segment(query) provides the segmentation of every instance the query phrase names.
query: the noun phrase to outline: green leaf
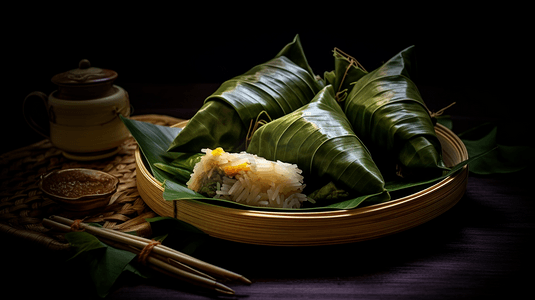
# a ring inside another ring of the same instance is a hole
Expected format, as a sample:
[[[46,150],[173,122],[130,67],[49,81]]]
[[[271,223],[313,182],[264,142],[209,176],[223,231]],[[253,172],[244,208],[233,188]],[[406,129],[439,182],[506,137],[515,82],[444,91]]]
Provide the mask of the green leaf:
[[[217,199],[206,197],[194,191],[187,188],[185,184],[174,181],[165,181],[164,186],[163,199],[169,201],[180,201],[184,200],[201,202],[209,205],[213,205],[227,207],[242,209],[244,209],[273,210],[270,208],[262,208],[254,206],[247,205],[242,203],[238,203],[228,200],[221,199]]]
[[[260,127],[254,134],[247,151],[273,161],[279,160],[284,162],[296,164],[303,172],[306,182],[316,178],[321,182],[327,182],[332,181],[358,196],[377,194],[384,191],[384,180],[366,148],[354,133],[345,115],[334,98],[333,86],[329,85],[320,91],[310,103],[295,111]]]
[[[75,254],[70,258],[71,260],[75,258],[80,254],[89,251],[108,247],[101,242],[95,237],[89,233],[81,232],[74,232],[66,234],[66,238],[70,245],[76,249]]]
[[[293,111],[308,103],[320,89],[319,85],[312,75],[293,63],[292,61],[282,55],[263,64],[255,66],[247,72],[241,75],[226,81],[212,95],[208,97],[206,101],[216,100],[221,100],[234,107],[240,116],[244,125],[249,126],[251,120],[255,120],[260,113],[264,111],[273,119],[277,118]]]
[[[434,124],[415,84],[410,78],[414,47],[409,47],[392,58],[382,66],[360,78],[353,86],[344,104],[344,110],[356,133],[363,141],[370,150],[373,156],[381,165],[381,169],[385,173],[389,173],[397,163],[405,177],[414,176],[426,176],[431,177],[439,175],[446,169],[441,156],[441,146],[434,130]]]
[[[101,242],[94,236],[85,232],[68,232],[65,236],[70,245],[72,246],[75,252],[71,260],[78,262],[80,268],[79,272],[89,274],[98,295],[103,298],[107,295],[112,287],[122,274],[129,273],[145,278],[148,276],[146,272],[140,270],[131,264],[136,256],[136,255],[130,252],[113,248]]]
[[[150,223],[154,235],[165,235],[165,245],[172,248],[187,254],[192,255],[197,249],[199,247],[209,240],[209,236],[196,227],[178,219],[169,217],[157,217],[145,219]]]
[[[391,198],[389,192],[379,192],[379,193],[360,196],[358,197],[342,201],[335,203],[329,204],[323,207],[323,209],[340,209],[344,210],[349,209],[353,209],[365,205],[363,204],[370,205],[377,204],[389,201]]]
[[[148,163],[151,172],[156,179],[161,182],[172,178],[172,175],[154,166],[157,163],[168,164],[176,157],[170,156],[167,152],[167,148],[169,144],[182,129],[171,127],[156,125],[149,123],[126,118],[122,116],[119,116],[138,144],[141,152]]]
[[[154,163],[153,165],[160,170],[164,171],[168,174],[173,176],[173,179],[178,181],[179,182],[185,183],[190,179],[192,172],[189,170],[162,163]]]
[[[224,149],[235,150],[243,147],[245,138],[247,133],[247,128],[243,123],[237,111],[229,104],[223,101],[206,101],[203,105],[193,117],[188,122],[184,128],[167,147],[168,151],[191,153],[197,153],[204,148],[210,148],[223,147]]]
[[[276,57],[262,64],[255,66],[245,73],[225,81],[215,92],[206,99],[202,108],[197,112],[169,146],[168,151],[199,153],[202,148],[212,148],[221,147],[227,151],[238,151],[242,146],[252,121],[256,120],[260,113],[265,112],[273,119],[284,115],[302,106],[310,101],[322,86],[322,82],[317,80],[312,73],[297,36],[294,41],[281,50]]]
[[[447,177],[453,175],[463,168],[466,165],[474,161],[479,158],[479,156],[475,156],[458,164],[450,169],[449,171],[444,173],[440,176],[438,176],[428,179],[422,179],[420,178],[409,180],[399,177],[390,179],[386,184],[386,189],[390,192],[394,192],[403,190],[415,187],[418,187],[434,183]]]
[[[314,200],[324,199],[326,200],[330,200],[343,199],[348,197],[349,195],[347,191],[338,188],[334,183],[335,182],[330,181],[325,185],[309,194],[308,197]]]
[[[157,168],[173,176],[173,179],[177,180],[178,182],[185,183],[189,180],[193,171],[194,166],[199,162],[204,155],[204,153],[182,153],[174,152],[174,160],[168,163],[157,162],[153,164]]]
[[[300,40],[299,35],[296,35],[293,41],[286,45],[275,57],[282,57],[282,56],[286,57],[300,67],[305,70],[310,74],[314,76],[314,73],[308,62],[305,54]]]
[[[511,173],[523,170],[535,163],[535,158],[533,155],[535,147],[520,145],[505,145],[499,143],[498,134],[498,125],[491,123],[485,123],[460,134],[459,135],[466,147],[470,157],[479,155],[482,153],[488,152],[486,155],[471,164],[469,169],[472,173],[480,175],[501,174]]]
[[[164,182],[164,188],[163,197],[165,200],[188,199],[205,199],[206,197],[194,191],[187,188],[184,183],[180,183],[172,180],[168,180]]]
[[[193,171],[193,170],[195,166],[202,158],[205,154],[203,153],[183,153],[173,152],[174,156],[173,155],[174,160],[170,162],[170,164],[168,165],[175,167],[191,171]]]
[[[182,129],[172,127],[162,126],[140,121],[130,119],[119,116],[138,144],[141,152],[144,159],[143,163],[148,166],[152,175],[165,186],[164,197],[169,193],[174,197],[180,194],[180,198],[190,198],[195,199],[204,197],[184,186],[185,180],[188,175],[184,172],[191,172],[185,169],[180,169],[180,175],[176,176],[178,172],[172,168],[178,168],[173,166],[188,166],[201,156],[203,153],[193,154],[189,153],[169,152],[166,151],[167,147],[173,140],[176,135]],[[186,161],[180,162],[181,157]]]
[[[325,79],[327,83],[332,85],[335,91],[337,100],[340,101],[346,98],[354,83],[361,79],[368,72],[362,68],[356,59],[344,53],[338,49],[333,49],[334,63],[334,70],[330,73],[326,73],[326,78]]]
[[[446,115],[442,115],[440,116],[436,116],[435,118],[438,124],[440,124],[451,130],[453,130],[453,123],[451,117],[451,116]]]

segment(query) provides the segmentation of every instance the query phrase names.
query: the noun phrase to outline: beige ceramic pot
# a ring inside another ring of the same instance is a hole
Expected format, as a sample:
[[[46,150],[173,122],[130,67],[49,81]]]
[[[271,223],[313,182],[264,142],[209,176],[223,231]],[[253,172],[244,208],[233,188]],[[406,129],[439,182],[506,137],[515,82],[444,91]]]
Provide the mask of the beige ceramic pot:
[[[66,157],[77,160],[91,160],[103,158],[114,155],[124,140],[129,137],[129,132],[120,119],[119,114],[129,118],[130,112],[130,104],[127,92],[122,88],[112,83],[117,77],[117,73],[113,71],[91,67],[89,61],[82,59],[78,69],[55,75],[52,80],[59,88],[48,96],[41,92],[30,93],[25,99],[23,106],[24,116],[30,127],[51,141],[53,145],[62,150]],[[39,113],[44,115],[46,112],[47,124],[40,124],[35,117]],[[36,100],[41,99],[47,111],[39,111]]]

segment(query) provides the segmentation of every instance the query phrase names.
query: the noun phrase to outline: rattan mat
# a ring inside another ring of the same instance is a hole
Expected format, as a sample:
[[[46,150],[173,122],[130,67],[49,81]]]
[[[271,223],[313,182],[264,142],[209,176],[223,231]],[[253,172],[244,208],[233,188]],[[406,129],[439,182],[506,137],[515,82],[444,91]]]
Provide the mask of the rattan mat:
[[[62,235],[42,225],[42,219],[52,215],[61,215],[67,217],[83,218],[85,222],[99,223],[104,227],[125,232],[136,232],[139,236],[149,237],[152,233],[150,225],[145,219],[157,216],[144,202],[137,191],[136,176],[136,166],[134,154],[137,147],[135,140],[131,137],[121,145],[118,153],[112,157],[95,161],[83,162],[70,160],[64,157],[61,152],[51,144],[49,140],[44,140],[20,149],[0,155],[0,234],[6,234],[21,238],[53,250],[65,250],[70,247]],[[56,203],[44,197],[38,186],[39,177],[54,170],[69,168],[87,168],[104,171],[119,178],[120,182],[117,191],[112,197],[109,205],[97,212],[84,216],[75,216],[64,210]],[[183,120],[161,115],[141,115],[130,117],[134,119],[160,125],[171,126]]]

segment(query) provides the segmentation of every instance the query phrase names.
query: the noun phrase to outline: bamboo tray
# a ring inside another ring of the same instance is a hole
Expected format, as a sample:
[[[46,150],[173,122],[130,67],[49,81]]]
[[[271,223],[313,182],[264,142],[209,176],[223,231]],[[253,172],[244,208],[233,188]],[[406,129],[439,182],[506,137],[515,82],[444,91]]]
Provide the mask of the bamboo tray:
[[[139,148],[135,153],[138,191],[141,197],[154,212],[162,216],[174,217],[195,226],[207,234],[216,238],[248,244],[284,246],[305,246],[339,244],[373,239],[403,231],[422,224],[442,214],[455,205],[462,197],[466,189],[468,174],[467,166],[454,175],[450,176],[431,186],[416,193],[384,203],[356,209],[319,212],[269,212],[221,207],[194,201],[165,201],[162,195],[164,188],[152,175],[143,162]],[[446,165],[453,166],[469,158],[463,143],[452,131],[437,123],[436,131],[443,148],[443,157]],[[173,127],[184,127],[186,122],[180,122]]]

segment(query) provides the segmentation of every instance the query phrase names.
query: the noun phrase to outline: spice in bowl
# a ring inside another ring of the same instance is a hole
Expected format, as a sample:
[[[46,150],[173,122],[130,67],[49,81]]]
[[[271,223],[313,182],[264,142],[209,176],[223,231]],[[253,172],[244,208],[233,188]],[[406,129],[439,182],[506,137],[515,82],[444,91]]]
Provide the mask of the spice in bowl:
[[[65,209],[73,211],[86,211],[93,210],[108,205],[111,196],[116,192],[119,180],[115,177],[102,171],[80,168],[69,169],[54,171],[43,176],[40,181],[39,186],[42,192],[47,196],[53,200],[60,203]]]

